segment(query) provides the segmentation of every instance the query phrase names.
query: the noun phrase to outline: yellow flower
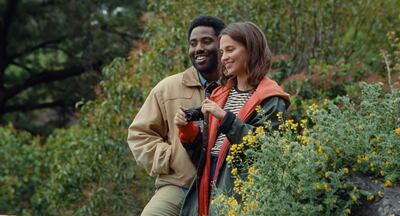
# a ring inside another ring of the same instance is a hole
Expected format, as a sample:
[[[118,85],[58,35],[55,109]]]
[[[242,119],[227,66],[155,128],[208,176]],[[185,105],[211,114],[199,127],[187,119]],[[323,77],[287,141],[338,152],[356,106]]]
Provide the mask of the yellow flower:
[[[257,113],[261,113],[262,111],[262,109],[260,105],[256,106],[256,109],[255,109]]]
[[[238,206],[238,202],[237,201],[234,197],[229,197],[227,202],[229,206],[234,208]]]
[[[296,193],[299,193],[297,194],[301,193],[301,188],[302,187],[298,186],[296,188]]]
[[[233,157],[230,155],[228,155],[226,159],[227,163],[230,164],[232,163]]]
[[[256,134],[260,136],[260,135],[264,135],[265,134],[264,129],[261,125],[260,127],[257,127],[255,131]]]
[[[309,137],[308,137],[304,135],[301,136],[301,141],[304,146],[307,146],[309,142]]]
[[[316,191],[317,190],[321,190],[321,187],[319,183],[318,182],[315,186]]]
[[[390,180],[386,180],[385,182],[385,186],[388,187],[392,187],[392,182]]]
[[[323,153],[323,149],[322,146],[318,146],[317,148],[317,152],[322,154]]]
[[[231,171],[231,173],[234,177],[235,176],[239,173],[238,172],[237,168],[233,168]]]
[[[370,201],[374,200],[375,196],[374,198],[374,194],[370,194],[369,196],[368,194],[367,200]]]
[[[358,155],[356,155],[356,163],[361,164],[362,162],[362,158]]]
[[[254,175],[256,172],[257,171],[255,165],[253,165],[249,167],[248,172],[249,175]]]
[[[397,136],[400,136],[400,128],[397,128],[396,131]]]
[[[346,208],[345,211],[346,215],[349,215],[351,212],[352,211],[348,208]]]
[[[369,161],[369,157],[367,153],[364,157],[365,162],[366,161]]]
[[[324,187],[324,191],[327,192],[329,191],[329,187],[328,184],[325,183],[323,187]]]
[[[345,175],[348,175],[349,173],[349,169],[348,168],[344,168],[343,170]]]
[[[292,130],[297,130],[298,124],[299,123],[291,123],[290,127],[291,127]]]
[[[378,195],[381,197],[383,197],[383,192],[382,191],[378,191]]]
[[[305,128],[306,124],[307,124],[307,120],[305,119],[304,119],[300,121],[301,123],[300,124],[301,128]]]
[[[313,103],[313,104],[309,106],[309,110],[312,114],[313,113],[317,110],[318,106],[317,104]]]
[[[390,167],[390,162],[388,161],[385,162],[385,167],[388,168]]]
[[[330,176],[329,172],[325,172],[324,175],[325,178],[329,178],[329,174]]]
[[[329,155],[326,153],[324,153],[324,156],[327,161],[329,160]]]
[[[357,196],[353,194],[352,196],[351,194],[351,198],[354,202],[358,200],[358,197]]]
[[[354,166],[352,169],[352,172],[356,172],[357,170]]]
[[[382,177],[385,176],[385,172],[382,170],[381,169],[380,174]]]
[[[278,120],[281,121],[282,119],[282,112],[278,112],[277,115]]]

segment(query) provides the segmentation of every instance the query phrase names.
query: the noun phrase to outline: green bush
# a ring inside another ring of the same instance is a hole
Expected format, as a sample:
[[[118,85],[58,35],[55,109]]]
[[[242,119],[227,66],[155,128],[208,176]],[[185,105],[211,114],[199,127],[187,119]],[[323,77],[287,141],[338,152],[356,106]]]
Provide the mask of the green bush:
[[[240,150],[248,149],[245,156],[254,159],[254,163],[245,166],[241,163],[236,145],[231,148],[230,157],[232,172],[237,173],[236,167],[242,170],[249,170],[249,175],[245,177],[236,176],[236,193],[242,196],[244,202],[240,206],[233,197],[227,197],[221,194],[214,199],[214,210],[220,213],[236,215],[346,215],[350,213],[352,208],[362,199],[372,201],[377,197],[384,196],[383,189],[375,191],[364,190],[351,180],[354,175],[367,175],[378,188],[397,187],[400,179],[400,164],[398,160],[400,156],[400,92],[384,93],[380,84],[370,84],[361,83],[362,95],[358,103],[354,103],[347,97],[340,97],[335,100],[327,101],[321,106],[311,105],[307,114],[311,122],[303,121],[297,124],[292,120],[288,120],[280,127],[279,131],[269,134],[260,133],[260,129],[246,138]]]
[[[21,132],[9,126],[4,127],[0,127],[0,192],[0,212],[9,214],[26,213],[27,210],[32,208],[31,199],[32,195],[35,194],[37,186],[41,183],[42,177],[42,173],[41,171],[43,163],[42,150],[39,137],[34,137],[26,132]]]
[[[80,106],[80,123],[67,129],[57,129],[46,139],[35,138],[25,132],[19,132],[9,127],[0,129],[0,155],[2,159],[0,166],[0,184],[0,212],[10,214],[43,215],[137,215],[149,198],[149,194],[153,186],[153,180],[141,169],[136,166],[126,141],[127,129],[140,102],[141,94],[135,86],[134,82],[141,82],[140,78],[131,83],[123,81],[133,78],[129,76],[131,69],[125,60],[116,59],[112,64],[102,70],[106,79],[97,88],[98,99],[86,102]]]
[[[143,170],[138,168],[135,164],[132,155],[126,142],[127,130],[137,106],[135,101],[132,97],[135,87],[126,82],[130,70],[125,60],[117,59],[102,71],[105,78],[100,85],[98,91],[98,99],[87,102],[81,107],[81,116],[79,124],[70,128],[56,130],[46,141],[45,161],[49,176],[43,183],[33,198],[36,204],[44,207],[44,212],[51,215],[65,214],[92,215],[137,215],[147,200],[149,191],[152,187],[152,181]]]

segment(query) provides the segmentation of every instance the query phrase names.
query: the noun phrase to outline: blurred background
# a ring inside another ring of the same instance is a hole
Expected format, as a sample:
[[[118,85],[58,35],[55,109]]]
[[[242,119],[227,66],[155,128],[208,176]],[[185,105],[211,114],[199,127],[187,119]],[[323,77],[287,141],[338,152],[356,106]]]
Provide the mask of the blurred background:
[[[362,81],[382,84],[388,93],[400,87],[400,0],[355,1],[333,0],[310,1],[246,0],[205,1],[195,0],[180,1],[134,0],[0,0],[0,213],[23,215],[138,215],[152,193],[153,181],[141,168],[137,167],[126,142],[127,129],[151,88],[164,77],[184,70],[190,63],[187,53],[187,29],[191,20],[198,15],[214,15],[228,22],[251,21],[262,27],[273,54],[273,71],[269,74],[292,95],[291,118],[298,121],[306,115],[304,111],[309,105],[344,95],[356,99],[360,94],[358,83]]]

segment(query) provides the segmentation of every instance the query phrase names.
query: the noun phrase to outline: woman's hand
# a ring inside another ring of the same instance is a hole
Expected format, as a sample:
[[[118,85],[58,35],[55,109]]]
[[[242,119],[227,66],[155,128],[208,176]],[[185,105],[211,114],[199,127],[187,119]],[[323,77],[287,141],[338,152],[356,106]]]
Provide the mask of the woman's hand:
[[[179,128],[186,126],[188,123],[186,119],[186,115],[183,111],[187,109],[181,106],[177,111],[175,116],[174,119],[174,124]]]
[[[213,101],[207,98],[202,102],[202,109],[201,109],[203,113],[204,114],[208,113],[207,112],[211,114],[218,119],[220,119],[220,120],[224,118],[226,114],[226,111],[225,111],[217,104]]]

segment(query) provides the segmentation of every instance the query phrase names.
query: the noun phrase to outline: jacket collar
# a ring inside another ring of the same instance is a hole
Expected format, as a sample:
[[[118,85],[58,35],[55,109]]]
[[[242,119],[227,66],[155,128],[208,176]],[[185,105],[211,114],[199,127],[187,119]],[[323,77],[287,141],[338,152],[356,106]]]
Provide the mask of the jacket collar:
[[[183,72],[182,82],[185,86],[192,87],[201,86],[199,79],[197,70],[192,66],[191,66]]]
[[[283,98],[288,102],[290,101],[290,95],[283,91],[283,90],[277,83],[266,76],[260,81],[260,82],[255,91],[251,97],[253,101],[254,100],[260,102],[269,97],[274,96],[279,96]],[[213,94],[210,98],[214,101],[218,101],[222,100],[225,102],[223,99],[228,97],[230,91],[233,86],[233,81],[229,80],[227,84],[225,86],[221,86],[214,90]]]

